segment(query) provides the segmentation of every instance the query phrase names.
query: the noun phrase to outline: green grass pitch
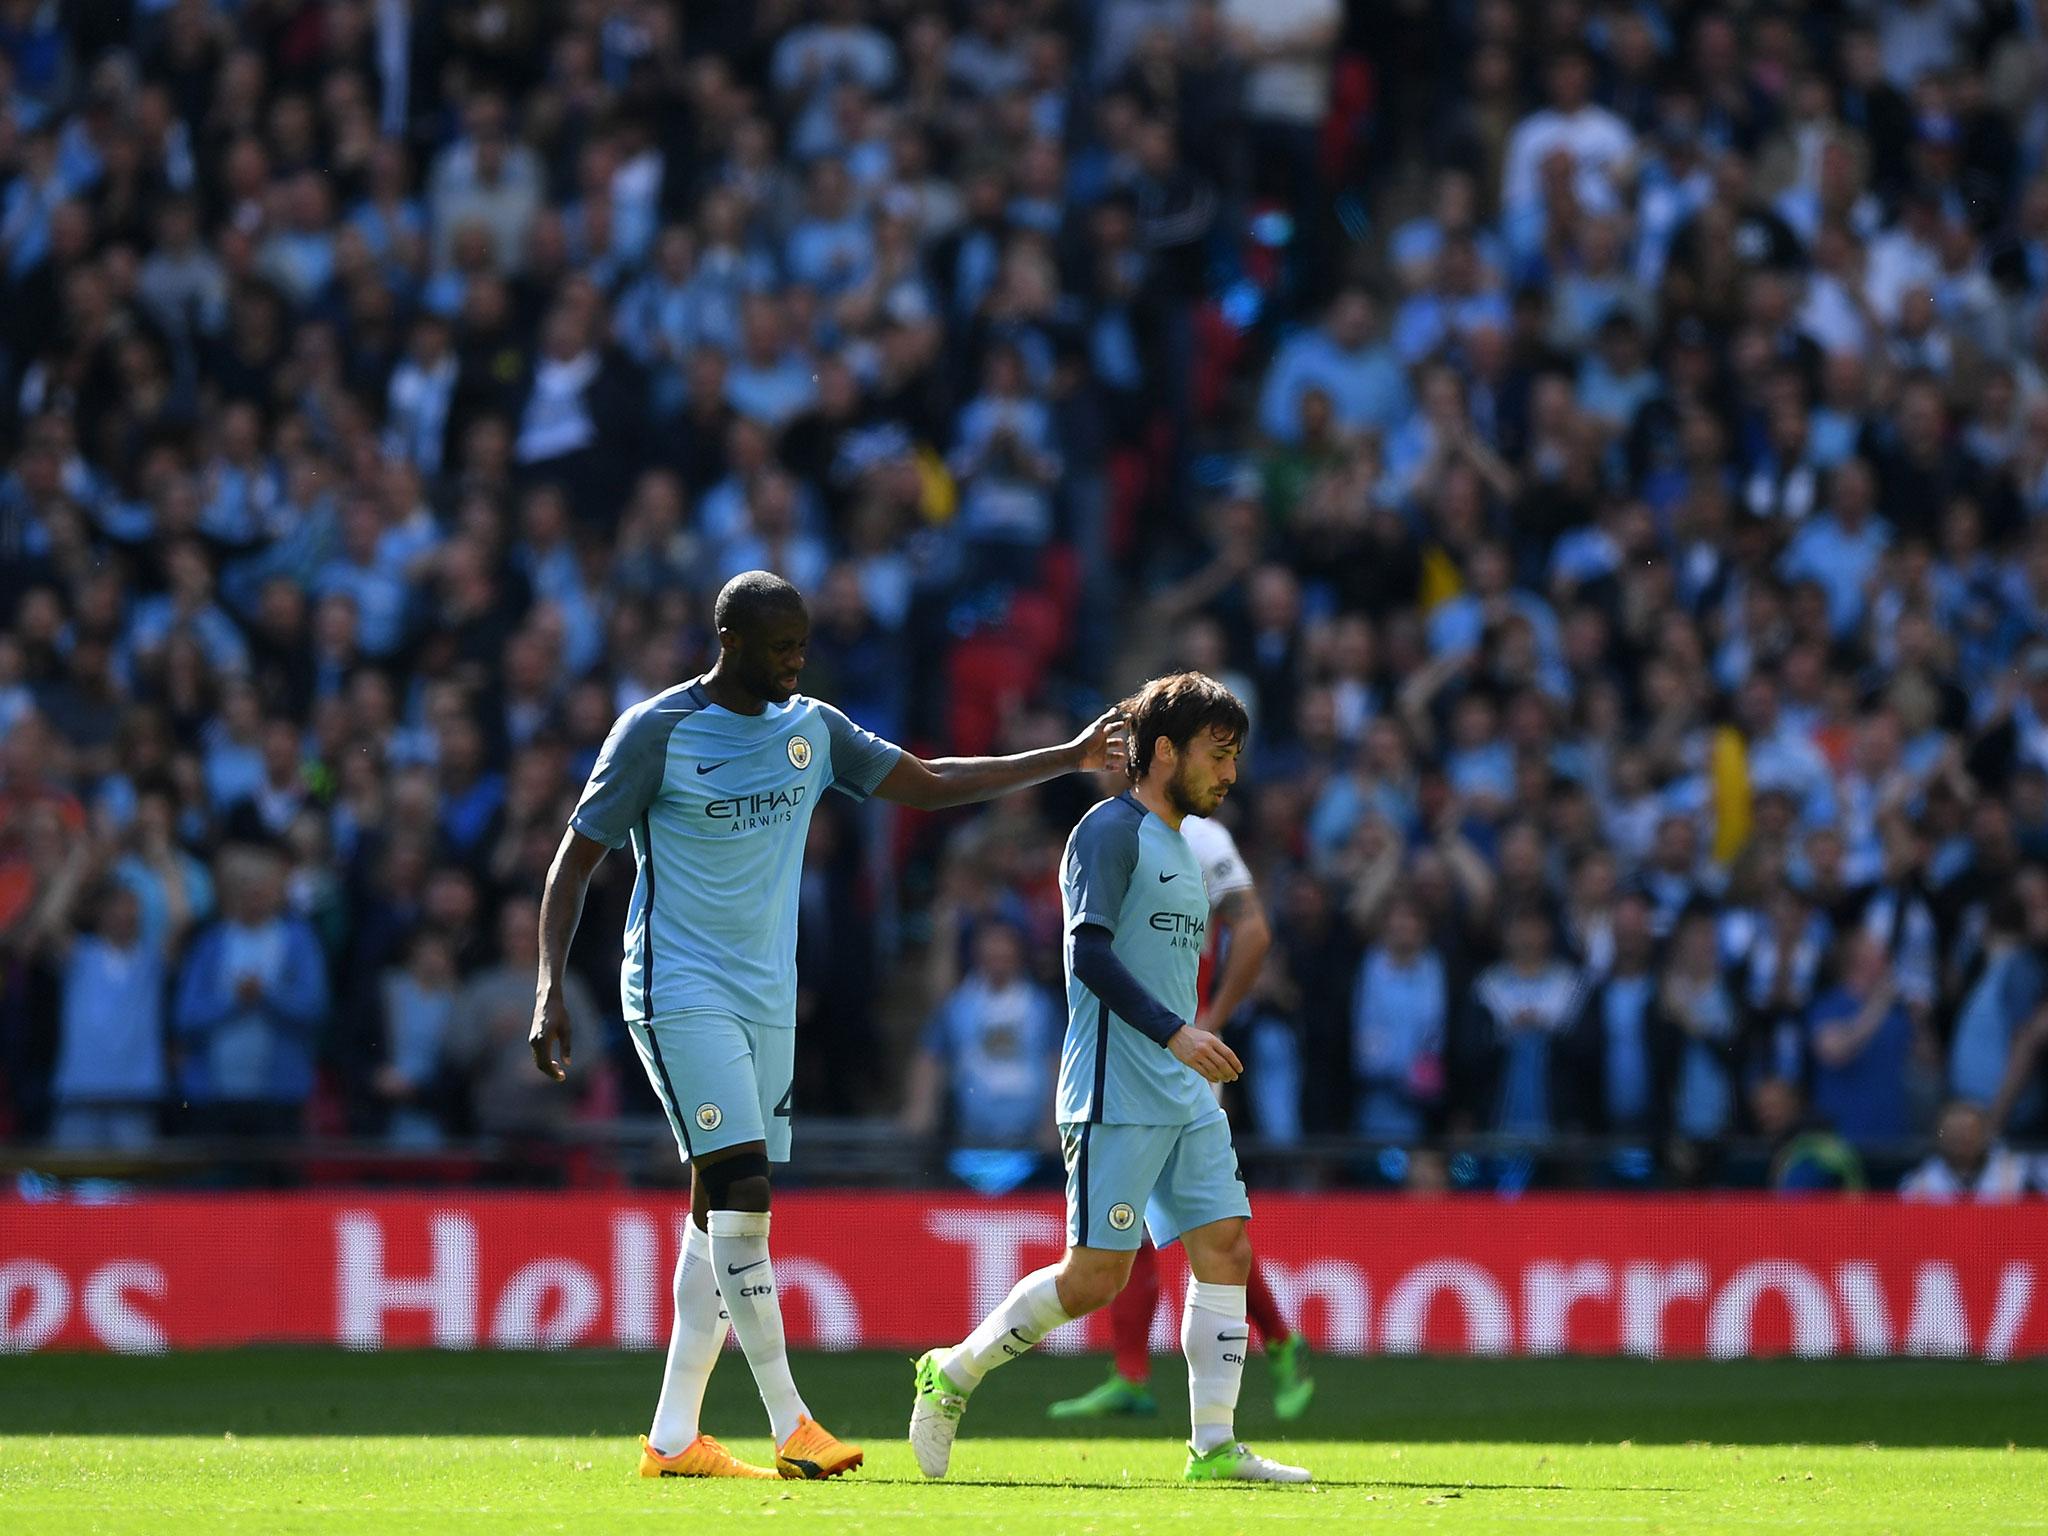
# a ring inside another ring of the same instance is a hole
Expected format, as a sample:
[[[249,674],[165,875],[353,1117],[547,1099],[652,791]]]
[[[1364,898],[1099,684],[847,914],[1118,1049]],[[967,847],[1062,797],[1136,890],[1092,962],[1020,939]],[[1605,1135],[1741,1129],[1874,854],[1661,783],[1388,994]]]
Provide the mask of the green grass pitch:
[[[0,1360],[0,1529],[17,1536],[187,1532],[242,1536],[653,1532],[871,1535],[928,1529],[954,1536],[1199,1536],[1244,1532],[1774,1531],[1995,1533],[2048,1529],[2048,1365],[1862,1361],[1707,1364],[1577,1360],[1318,1360],[1319,1398],[1286,1435],[1272,1419],[1261,1361],[1250,1362],[1239,1426],[1249,1441],[1316,1470],[1315,1488],[1185,1487],[1176,1482],[1187,1419],[1178,1359],[1158,1361],[1159,1418],[1049,1434],[1042,1405],[1099,1379],[1100,1359],[1033,1358],[992,1377],[970,1408],[948,1483],[924,1483],[902,1438],[911,1389],[908,1360],[882,1354],[810,1355],[796,1361],[798,1379],[820,1419],[867,1446],[867,1467],[833,1484],[646,1482],[630,1475],[660,1368],[657,1354],[381,1354],[270,1350],[162,1358],[35,1356]],[[705,1422],[741,1454],[766,1457],[765,1422],[741,1359],[729,1353],[713,1381]]]

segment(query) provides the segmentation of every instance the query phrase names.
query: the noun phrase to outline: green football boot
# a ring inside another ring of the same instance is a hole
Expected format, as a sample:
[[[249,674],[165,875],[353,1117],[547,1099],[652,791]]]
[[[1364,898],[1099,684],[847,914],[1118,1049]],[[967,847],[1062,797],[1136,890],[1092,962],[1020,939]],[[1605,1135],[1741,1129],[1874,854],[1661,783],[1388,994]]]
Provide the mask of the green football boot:
[[[915,1393],[908,1436],[921,1472],[928,1478],[944,1478],[949,1468],[951,1451],[968,1398],[938,1365],[939,1350],[925,1352],[916,1362]]]
[[[1272,1379],[1274,1409],[1282,1421],[1294,1421],[1305,1412],[1315,1392],[1315,1381],[1306,1371],[1310,1348],[1304,1335],[1295,1331],[1280,1345],[1268,1345],[1265,1352]]]
[[[1156,1400],[1147,1384],[1132,1381],[1113,1371],[1107,1380],[1080,1396],[1052,1403],[1047,1410],[1049,1418],[1056,1420],[1132,1416],[1150,1416],[1157,1412]]]
[[[1312,1480],[1308,1469],[1277,1462],[1256,1453],[1241,1442],[1232,1442],[1205,1454],[1197,1453],[1191,1446],[1182,1479],[1188,1482],[1217,1481],[1243,1481],[1281,1483],[1306,1483]]]

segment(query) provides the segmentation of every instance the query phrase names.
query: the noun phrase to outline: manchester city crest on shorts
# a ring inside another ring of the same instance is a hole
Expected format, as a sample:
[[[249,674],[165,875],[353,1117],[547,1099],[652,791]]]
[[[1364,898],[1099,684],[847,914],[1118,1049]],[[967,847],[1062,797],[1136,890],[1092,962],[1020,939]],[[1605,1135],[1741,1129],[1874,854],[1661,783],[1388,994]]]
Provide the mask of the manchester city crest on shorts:
[[[708,1102],[699,1106],[695,1114],[696,1121],[700,1128],[706,1131],[716,1130],[722,1122],[722,1111],[714,1104]]]
[[[1135,1214],[1131,1204],[1119,1202],[1111,1207],[1108,1213],[1108,1220],[1113,1229],[1120,1232],[1129,1230],[1135,1222]]]
[[[787,752],[788,758],[793,767],[801,771],[808,767],[812,758],[812,748],[806,737],[794,734],[787,743]]]

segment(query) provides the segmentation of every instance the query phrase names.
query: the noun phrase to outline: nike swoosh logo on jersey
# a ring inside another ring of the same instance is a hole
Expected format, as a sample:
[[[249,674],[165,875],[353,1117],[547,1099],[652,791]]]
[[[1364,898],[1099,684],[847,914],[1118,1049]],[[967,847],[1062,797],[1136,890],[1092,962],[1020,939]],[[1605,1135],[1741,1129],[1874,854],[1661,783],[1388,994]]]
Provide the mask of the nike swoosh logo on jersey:
[[[770,1261],[765,1259],[742,1266],[727,1266],[727,1272],[729,1276],[736,1276],[763,1265]]]
[[[1165,883],[1173,879],[1178,878],[1178,872],[1174,873],[1169,873],[1161,872],[1158,877],[1160,883]]]
[[[732,760],[721,760],[721,761],[708,764],[696,764],[696,774],[702,776],[723,766]]]

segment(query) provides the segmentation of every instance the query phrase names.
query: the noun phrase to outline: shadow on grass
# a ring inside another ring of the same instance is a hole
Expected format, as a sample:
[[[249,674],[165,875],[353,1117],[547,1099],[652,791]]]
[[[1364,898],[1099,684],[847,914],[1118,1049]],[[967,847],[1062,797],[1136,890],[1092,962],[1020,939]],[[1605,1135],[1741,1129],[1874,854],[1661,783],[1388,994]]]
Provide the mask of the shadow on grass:
[[[1901,1361],[1651,1362],[1603,1359],[1492,1360],[1316,1357],[1317,1397],[1304,1418],[1283,1426],[1272,1415],[1263,1366],[1251,1361],[1240,1408],[1239,1427],[1254,1443],[1304,1440],[1405,1443],[1690,1444],[2048,1447],[2048,1363]],[[0,1356],[0,1434],[541,1436],[631,1438],[643,1428],[660,1384],[661,1353],[348,1353],[334,1350],[264,1349],[147,1358],[89,1355]],[[1048,1424],[1044,1405],[1092,1386],[1104,1368],[1098,1359],[1045,1355],[1000,1373],[975,1396],[968,1435],[1076,1441],[1184,1436],[1187,1424],[1178,1359],[1158,1361],[1158,1416]],[[817,1417],[847,1437],[884,1442],[903,1435],[911,1399],[911,1363],[898,1354],[848,1353],[799,1356],[794,1373]],[[729,1350],[711,1381],[705,1421],[731,1435],[759,1434],[763,1415],[743,1360]]]
[[[1534,1484],[1482,1483],[1462,1481],[1424,1481],[1370,1478],[1329,1478],[1315,1477],[1314,1486],[1324,1489],[1344,1488],[1433,1492],[1450,1499],[1473,1493],[1677,1493],[1689,1490],[1659,1485]],[[1157,1478],[1110,1483],[1080,1479],[1028,1482],[1017,1479],[966,1479],[949,1477],[936,1482],[918,1477],[872,1476],[863,1471],[859,1480],[864,1484],[934,1488],[1001,1488],[1005,1489],[1063,1487],[1084,1488],[1092,1494],[1106,1492],[1152,1492],[1167,1486],[1184,1486],[1176,1479]],[[1217,1483],[1201,1485],[1202,1496],[1247,1496],[1281,1498],[1293,1496],[1288,1489],[1307,1485]]]

